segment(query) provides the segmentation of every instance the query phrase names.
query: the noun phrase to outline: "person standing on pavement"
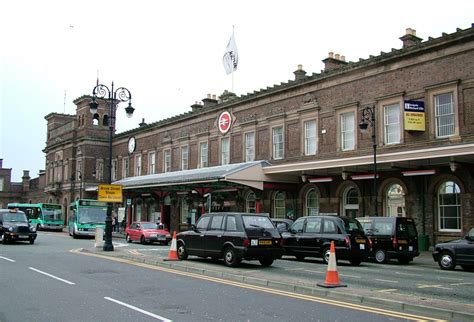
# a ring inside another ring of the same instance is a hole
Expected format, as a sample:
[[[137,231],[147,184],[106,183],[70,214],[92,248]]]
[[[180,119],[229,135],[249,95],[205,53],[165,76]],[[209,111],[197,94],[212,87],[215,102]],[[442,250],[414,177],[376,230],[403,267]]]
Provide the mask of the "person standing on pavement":
[[[118,232],[119,232],[119,225],[118,216],[115,214],[113,218],[113,231]]]

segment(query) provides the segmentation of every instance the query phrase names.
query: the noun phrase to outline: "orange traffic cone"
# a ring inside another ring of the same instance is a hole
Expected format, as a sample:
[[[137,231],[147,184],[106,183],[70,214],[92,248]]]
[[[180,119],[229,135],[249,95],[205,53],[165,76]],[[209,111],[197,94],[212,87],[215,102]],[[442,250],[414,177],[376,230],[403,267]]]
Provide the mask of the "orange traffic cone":
[[[177,253],[177,248],[176,235],[176,231],[174,231],[170,249],[169,252],[168,258],[162,259],[165,261],[178,261],[179,259]]]
[[[328,263],[328,267],[325,281],[321,283],[317,283],[318,286],[328,288],[342,287],[346,287],[348,285],[342,284],[340,283],[339,276],[337,271],[337,267],[335,249],[334,241],[331,241],[330,250],[330,254]]]

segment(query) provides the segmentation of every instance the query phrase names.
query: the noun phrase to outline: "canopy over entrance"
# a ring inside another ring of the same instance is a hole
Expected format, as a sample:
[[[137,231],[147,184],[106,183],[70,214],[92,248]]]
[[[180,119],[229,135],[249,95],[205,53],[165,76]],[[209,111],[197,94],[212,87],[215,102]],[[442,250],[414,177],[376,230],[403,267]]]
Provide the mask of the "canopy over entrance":
[[[252,161],[250,162],[224,165],[212,167],[194,169],[140,176],[126,178],[113,183],[122,185],[124,190],[130,190],[148,188],[158,188],[162,187],[169,191],[186,189],[188,185],[199,185],[200,187],[219,188],[243,185],[262,190],[266,181],[275,181],[274,177],[270,180],[263,172],[263,168],[272,165],[266,161]],[[298,178],[280,176],[277,182],[294,182]]]

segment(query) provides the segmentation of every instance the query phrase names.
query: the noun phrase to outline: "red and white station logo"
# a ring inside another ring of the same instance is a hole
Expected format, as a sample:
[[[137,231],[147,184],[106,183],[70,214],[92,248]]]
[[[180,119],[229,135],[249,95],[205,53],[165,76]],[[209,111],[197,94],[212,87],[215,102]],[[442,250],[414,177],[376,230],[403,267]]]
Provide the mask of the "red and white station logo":
[[[218,121],[218,125],[219,131],[223,134],[225,134],[230,130],[232,121],[231,115],[229,112],[225,111],[220,114]]]

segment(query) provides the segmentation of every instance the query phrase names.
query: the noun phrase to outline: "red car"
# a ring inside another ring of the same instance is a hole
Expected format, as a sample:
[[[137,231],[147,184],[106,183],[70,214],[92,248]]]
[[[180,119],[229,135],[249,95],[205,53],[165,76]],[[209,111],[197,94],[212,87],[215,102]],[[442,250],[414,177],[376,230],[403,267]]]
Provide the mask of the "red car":
[[[152,222],[134,222],[125,230],[126,234],[126,238],[127,242],[138,241],[143,244],[149,244],[147,243],[157,242],[166,245],[171,241],[171,237],[170,232],[164,229],[163,225]]]

